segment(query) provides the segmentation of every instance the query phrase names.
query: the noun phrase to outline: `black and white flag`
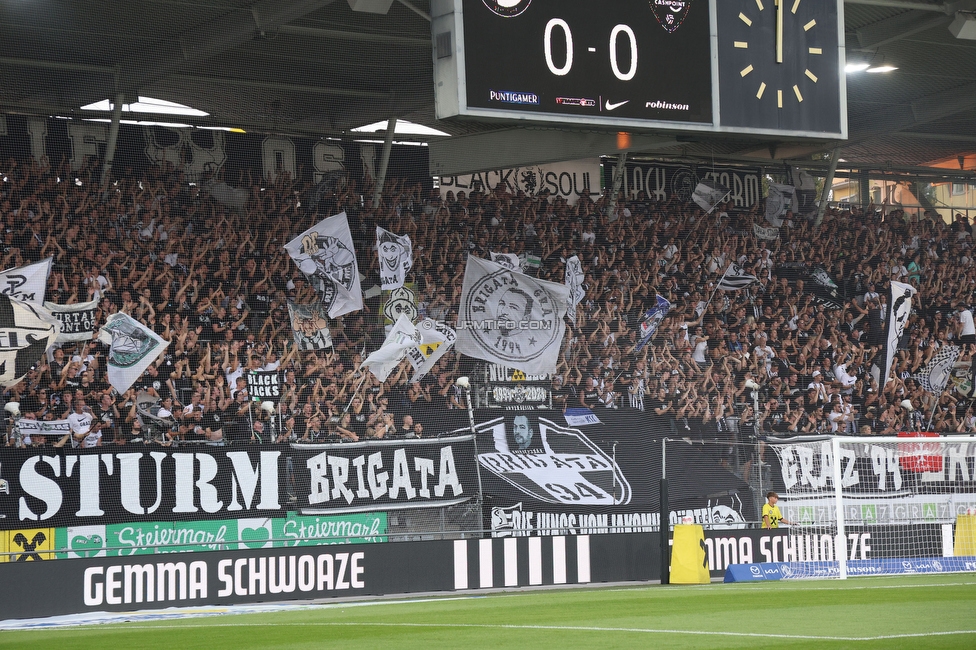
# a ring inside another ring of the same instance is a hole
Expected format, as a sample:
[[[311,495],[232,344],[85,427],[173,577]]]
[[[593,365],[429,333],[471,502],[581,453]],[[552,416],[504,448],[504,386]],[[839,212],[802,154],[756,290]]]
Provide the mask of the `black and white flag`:
[[[0,274],[0,293],[16,300],[34,303],[40,305],[44,303],[48,277],[53,263],[53,256],[39,262],[6,270]]]
[[[301,304],[288,301],[288,307],[294,341],[299,351],[319,350],[332,347],[332,340],[327,318],[327,309],[319,300],[306,304]]]
[[[697,184],[692,195],[692,200],[708,214],[710,214],[718,204],[724,201],[729,195],[732,190],[712,180],[702,180]]]
[[[514,271],[519,271],[521,268],[521,261],[517,255],[512,253],[500,253],[490,252],[491,261],[504,267]]]
[[[60,331],[60,323],[56,318],[39,305],[12,299],[6,295],[0,294],[0,386],[13,386],[20,382],[33,366],[39,362],[47,350],[55,341]]]
[[[758,277],[746,273],[744,269],[735,263],[730,263],[717,285],[717,289],[729,291],[734,291],[743,289],[758,281]]]
[[[790,185],[782,185],[774,183],[769,183],[769,191],[766,200],[766,211],[765,215],[766,221],[776,228],[782,227],[783,223],[783,218],[788,210],[792,210],[796,205],[796,191],[794,187]]]
[[[886,325],[885,342],[881,379],[880,383],[882,390],[889,380],[890,370],[897,352],[898,344],[904,333],[912,308],[912,299],[918,291],[911,285],[891,280],[891,293],[890,306]]]
[[[457,338],[455,330],[442,323],[429,319],[424,319],[417,324],[417,329],[420,334],[421,340],[419,344],[407,350],[407,357],[415,372],[409,383],[417,383],[432,369],[437,362],[454,344]]]
[[[66,342],[83,341],[92,339],[96,328],[95,315],[99,300],[95,299],[89,302],[66,305],[45,302],[44,306],[61,322],[61,332],[57,339],[57,343]]]
[[[566,261],[565,272],[565,283],[570,292],[570,298],[567,308],[567,315],[570,320],[575,323],[576,319],[576,306],[582,301],[585,296],[585,290],[583,286],[585,276],[583,271],[581,262],[578,257],[574,255]]]
[[[565,333],[564,318],[570,298],[570,290],[566,285],[539,280],[507,268],[499,264],[468,255],[465,272],[459,314],[457,349],[466,355],[521,370],[527,374],[536,375],[556,372],[560,347]]]
[[[169,343],[147,327],[124,313],[119,312],[111,315],[99,332],[98,340],[110,346],[107,362],[107,374],[110,384],[121,394],[128,390],[146,370],[165,350]]]
[[[406,316],[401,314],[397,322],[393,325],[382,346],[363,360],[360,367],[368,368],[381,382],[386,380],[392,372],[406,356],[409,350],[419,345],[422,339],[417,327],[413,325]]]
[[[919,382],[923,389],[937,396],[942,394],[946,388],[954,368],[955,363],[960,354],[960,347],[952,345],[946,345],[941,347],[934,357],[928,363],[915,377]]]
[[[294,238],[285,248],[302,272],[308,276],[314,287],[318,290],[331,318],[363,309],[363,298],[355,250],[346,214],[342,213],[325,219]]]
[[[391,291],[402,287],[407,273],[411,270],[413,265],[412,244],[409,235],[397,235],[378,226],[376,226],[376,243],[380,269],[379,271],[382,290]]]

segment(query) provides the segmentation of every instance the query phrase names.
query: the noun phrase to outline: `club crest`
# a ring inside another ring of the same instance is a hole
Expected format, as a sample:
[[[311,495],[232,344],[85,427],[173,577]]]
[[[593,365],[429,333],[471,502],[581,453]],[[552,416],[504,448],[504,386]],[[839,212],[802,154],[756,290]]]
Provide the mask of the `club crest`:
[[[659,23],[668,33],[674,33],[682,24],[686,18],[690,10],[691,0],[649,0],[649,4],[652,12]]]
[[[531,4],[532,0],[483,0],[486,7],[495,14],[502,17],[509,18],[518,16],[526,11]]]
[[[111,341],[108,359],[109,364],[122,368],[132,367],[150,354],[159,344],[157,340],[150,336],[128,319],[120,319],[107,322],[103,329],[111,333]]]

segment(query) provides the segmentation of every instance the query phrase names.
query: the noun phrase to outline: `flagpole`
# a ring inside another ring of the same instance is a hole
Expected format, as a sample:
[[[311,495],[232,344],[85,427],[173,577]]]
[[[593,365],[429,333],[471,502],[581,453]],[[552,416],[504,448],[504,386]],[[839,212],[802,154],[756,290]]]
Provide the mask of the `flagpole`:
[[[732,265],[732,262],[730,262],[726,269],[719,281],[716,284],[715,288],[712,292],[704,308],[706,311],[712,300],[715,294],[719,290],[719,286],[726,277]]]

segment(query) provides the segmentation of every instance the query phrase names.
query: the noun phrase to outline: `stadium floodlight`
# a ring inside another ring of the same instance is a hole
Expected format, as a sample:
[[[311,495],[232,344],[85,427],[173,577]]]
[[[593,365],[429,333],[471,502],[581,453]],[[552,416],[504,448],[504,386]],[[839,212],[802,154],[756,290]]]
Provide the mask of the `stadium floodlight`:
[[[866,70],[871,66],[867,63],[848,63],[845,67],[845,71],[847,74],[861,72]]]
[[[866,69],[866,72],[871,73],[883,73],[898,70],[898,67],[889,65],[882,65],[880,66],[870,67]]]

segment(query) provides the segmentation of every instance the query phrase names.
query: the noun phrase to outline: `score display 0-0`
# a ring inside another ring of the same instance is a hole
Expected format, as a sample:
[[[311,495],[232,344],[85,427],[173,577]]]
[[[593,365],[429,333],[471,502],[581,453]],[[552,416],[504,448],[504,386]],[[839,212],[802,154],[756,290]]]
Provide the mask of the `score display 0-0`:
[[[846,137],[843,76],[838,73],[843,63],[842,3],[833,0],[541,0],[433,0],[437,114],[440,119],[458,116],[700,131],[779,133],[817,137]],[[790,83],[766,96],[778,98],[781,90],[804,101],[754,106],[746,100],[757,91],[741,81],[743,54],[771,85]],[[755,27],[727,19],[748,15]],[[816,29],[803,29],[816,14]],[[750,40],[748,53],[741,45]]]

